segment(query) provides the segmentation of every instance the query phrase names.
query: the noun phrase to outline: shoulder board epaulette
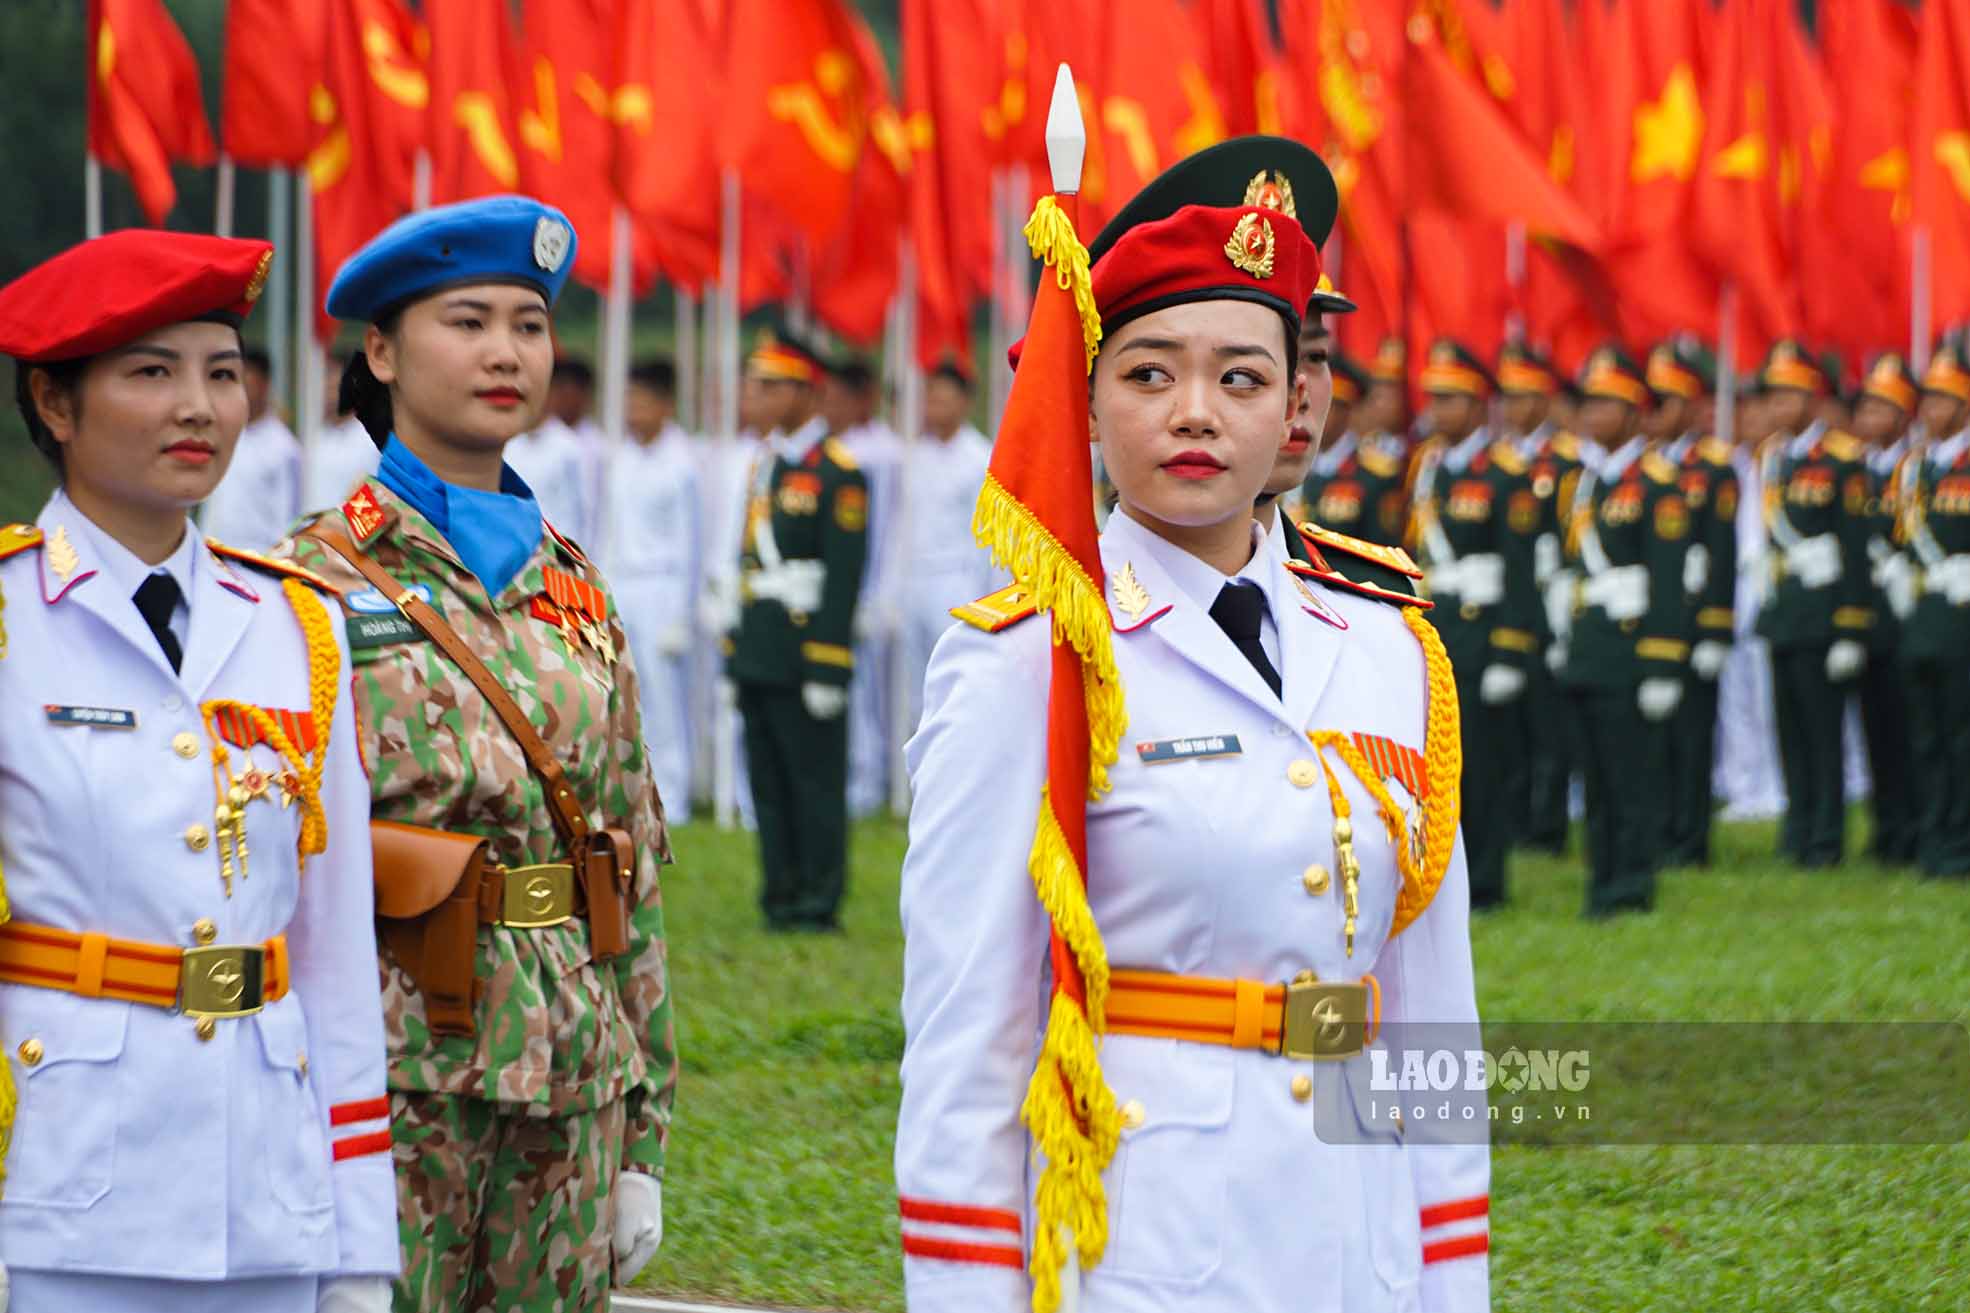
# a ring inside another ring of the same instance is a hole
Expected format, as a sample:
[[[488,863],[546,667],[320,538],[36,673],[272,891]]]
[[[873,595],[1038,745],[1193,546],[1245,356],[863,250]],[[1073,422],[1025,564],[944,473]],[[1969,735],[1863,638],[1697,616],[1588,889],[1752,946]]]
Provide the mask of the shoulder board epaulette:
[[[1372,543],[1333,531],[1309,522],[1298,526],[1303,538],[1322,552],[1334,552],[1353,557],[1412,578],[1423,578],[1423,573],[1404,548]]]
[[[320,575],[291,561],[266,556],[222,543],[215,539],[207,538],[207,545],[217,555],[268,573],[293,578],[335,596],[340,596],[342,590]]]
[[[1823,449],[1833,458],[1839,461],[1850,463],[1860,461],[1865,450],[1859,438],[1842,430],[1834,430],[1827,433],[1822,442]]]
[[[1404,591],[1365,579],[1352,578],[1336,569],[1323,570],[1317,565],[1296,560],[1289,560],[1284,563],[1288,570],[1301,578],[1391,604],[1428,609],[1433,608],[1434,603],[1418,596],[1412,591]],[[1406,580],[1395,579],[1388,582],[1406,584]]]
[[[573,540],[562,533],[543,517],[543,526],[548,534],[579,563],[584,565],[588,564],[588,559],[583,551]]]
[[[1401,473],[1402,463],[1396,456],[1378,447],[1360,444],[1357,448],[1357,457],[1362,467],[1377,478],[1386,479],[1397,477]]]
[[[1037,609],[1028,590],[1014,583],[964,605],[949,609],[954,618],[990,633],[997,633],[1035,614]]]
[[[1576,461],[1580,460],[1579,449],[1579,438],[1572,432],[1563,430],[1554,437],[1551,444],[1551,450],[1566,461]]]
[[[1673,462],[1659,452],[1651,450],[1644,453],[1641,458],[1640,466],[1644,474],[1653,481],[1659,484],[1674,484],[1677,480],[1677,469]]]
[[[40,546],[43,541],[43,533],[35,525],[17,523],[0,526],[0,561],[22,552]]]
[[[1525,473],[1529,464],[1513,442],[1508,439],[1499,439],[1489,447],[1491,458],[1501,471],[1508,475],[1517,476]]]
[[[845,470],[855,470],[859,468],[856,460],[846,446],[834,437],[827,437],[823,444],[827,457],[834,463]]]
[[[1698,450],[1704,459],[1715,465],[1726,465],[1731,462],[1732,452],[1730,444],[1715,436],[1710,436],[1703,439],[1698,445]]]

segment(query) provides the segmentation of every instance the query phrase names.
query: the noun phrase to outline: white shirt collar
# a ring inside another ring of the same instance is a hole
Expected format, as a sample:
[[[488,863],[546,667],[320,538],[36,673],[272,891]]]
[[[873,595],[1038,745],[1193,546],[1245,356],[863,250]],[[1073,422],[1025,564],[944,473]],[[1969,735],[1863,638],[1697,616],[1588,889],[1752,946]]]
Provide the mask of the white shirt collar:
[[[145,563],[109,533],[91,520],[66,497],[65,491],[57,490],[54,507],[70,512],[77,532],[86,538],[93,550],[94,564],[106,577],[106,581],[125,597],[131,597],[150,574],[161,572],[170,574],[178,585],[183,603],[188,609],[193,592],[193,578],[196,556],[202,541],[190,518],[186,518],[184,535],[179,545],[165,561],[154,567]]]
[[[1449,450],[1444,457],[1444,464],[1451,470],[1460,472],[1467,468],[1476,455],[1488,445],[1491,439],[1487,427],[1482,425]]]
[[[1357,450],[1359,440],[1353,430],[1349,430],[1341,435],[1339,439],[1330,447],[1322,449],[1316,457],[1315,469],[1324,476],[1331,476],[1339,470],[1349,456]]]
[[[1259,586],[1267,600],[1267,614],[1271,613],[1276,557],[1267,547],[1268,533],[1255,519],[1249,523],[1253,550],[1250,558],[1233,577],[1225,575],[1215,567],[1154,533],[1119,506],[1110,517],[1103,537],[1121,535],[1126,553],[1152,558],[1187,599],[1207,613],[1223,587],[1235,577]],[[1281,522],[1275,519],[1275,531]]]
[[[1638,436],[1632,438],[1603,461],[1599,476],[1604,482],[1612,482],[1618,480],[1640,455],[1646,444],[1645,437]]]
[[[823,417],[817,415],[791,434],[777,435],[775,439],[780,456],[790,464],[798,464],[804,461],[814,446],[827,436],[827,423]]]

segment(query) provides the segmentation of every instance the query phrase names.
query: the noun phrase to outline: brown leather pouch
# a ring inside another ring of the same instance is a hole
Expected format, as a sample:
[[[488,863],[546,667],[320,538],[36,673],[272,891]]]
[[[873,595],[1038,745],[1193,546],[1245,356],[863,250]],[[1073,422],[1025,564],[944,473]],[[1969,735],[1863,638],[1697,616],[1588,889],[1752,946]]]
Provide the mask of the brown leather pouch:
[[[583,881],[587,899],[592,957],[598,962],[608,961],[627,952],[629,947],[629,905],[634,868],[634,846],[627,832],[617,827],[589,835],[588,847],[583,854]]]
[[[474,1035],[474,987],[480,889],[489,857],[488,839],[391,822],[371,822],[379,940],[417,985],[425,1000],[428,1023],[434,1034]]]

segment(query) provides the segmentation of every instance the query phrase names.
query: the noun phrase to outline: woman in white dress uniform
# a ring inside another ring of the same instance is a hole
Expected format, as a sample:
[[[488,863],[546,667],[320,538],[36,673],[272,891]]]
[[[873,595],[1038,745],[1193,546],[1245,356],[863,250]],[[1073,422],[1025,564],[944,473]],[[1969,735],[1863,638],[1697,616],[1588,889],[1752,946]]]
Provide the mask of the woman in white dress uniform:
[[[122,1310],[362,1313],[386,1309],[398,1259],[367,827],[368,791],[353,729],[346,645],[311,574],[200,538],[186,515],[223,477],[246,418],[239,326],[264,284],[272,252],[266,243],[129,229],[74,247],[0,290],[0,351],[13,356],[22,418],[62,481],[35,525],[0,526],[0,856],[11,917],[0,929],[0,1023],[20,1096],[0,1207],[0,1257],[11,1274],[13,1313]]]
[[[1103,332],[1090,379],[1089,428],[1120,499],[1098,542],[1101,593],[1126,720],[1104,789],[1085,805],[1086,923],[1074,920],[1078,888],[1044,908],[1029,870],[1073,845],[1040,809],[1082,806],[1049,771],[1049,623],[1031,621],[1034,573],[1015,559],[1015,585],[961,609],[929,662],[923,725],[907,749],[915,796],[903,883],[906,1049],[896,1158],[908,1303],[913,1313],[1064,1308],[1239,1313],[1486,1308],[1488,1156],[1482,1121],[1441,1131],[1377,1118],[1364,1043],[1387,1047],[1401,1026],[1439,1022],[1476,1047],[1466,874],[1457,828],[1457,711],[1447,663],[1406,582],[1415,569],[1401,553],[1310,530],[1310,561],[1289,563],[1282,533],[1260,531],[1251,516],[1295,412],[1295,347],[1337,201],[1329,171],[1304,146],[1263,136],[1230,141],[1179,164],[1128,205],[1093,244],[1092,294]],[[1015,389],[978,522],[1006,523],[1005,500],[1021,462],[1010,446],[1038,442]],[[1053,1033],[1080,1014],[1049,992],[1071,971],[1099,1047]],[[1040,359],[1053,267],[1047,269],[1020,369],[1023,384]],[[1103,719],[1089,697],[1095,766]]]

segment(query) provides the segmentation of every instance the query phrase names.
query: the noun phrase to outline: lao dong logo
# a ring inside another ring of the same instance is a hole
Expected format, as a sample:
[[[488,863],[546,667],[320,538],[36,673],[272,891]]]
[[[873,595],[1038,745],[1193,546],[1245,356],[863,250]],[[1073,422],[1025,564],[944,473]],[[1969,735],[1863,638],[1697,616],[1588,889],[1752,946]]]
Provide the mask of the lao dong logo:
[[[1404,1049],[1397,1055],[1379,1047],[1371,1048],[1371,1089],[1378,1092],[1475,1092],[1499,1089],[1511,1094],[1553,1091],[1581,1092],[1589,1083],[1589,1055],[1587,1050],[1534,1049],[1528,1052],[1515,1046],[1496,1056],[1482,1049]]]

